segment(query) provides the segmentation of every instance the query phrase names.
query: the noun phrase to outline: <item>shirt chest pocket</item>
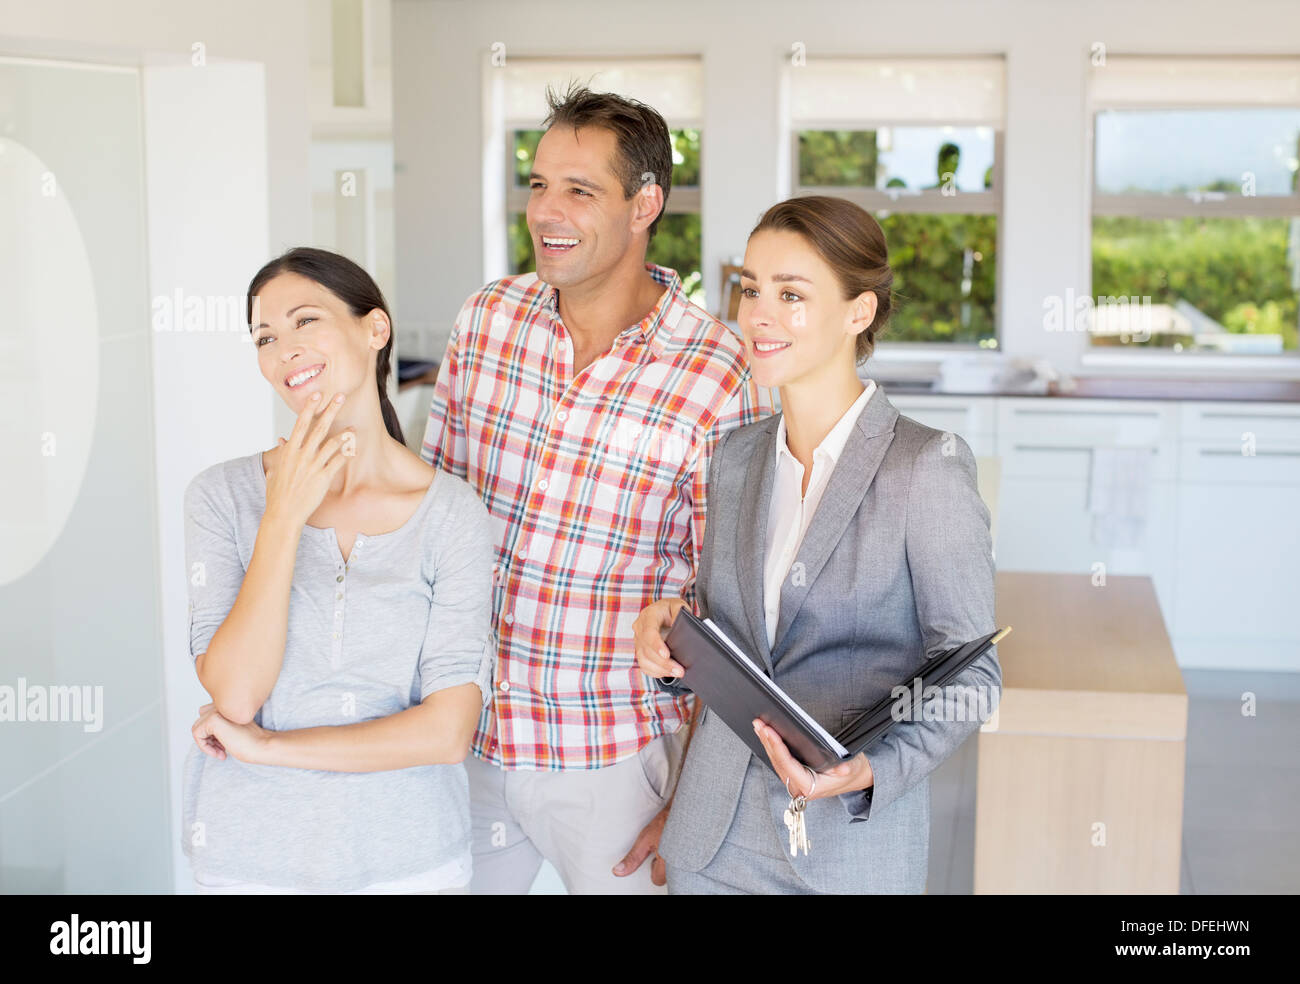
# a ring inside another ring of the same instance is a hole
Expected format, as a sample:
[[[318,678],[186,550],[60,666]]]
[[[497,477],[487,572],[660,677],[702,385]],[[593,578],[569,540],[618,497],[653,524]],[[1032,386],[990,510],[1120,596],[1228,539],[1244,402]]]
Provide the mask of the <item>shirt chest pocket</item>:
[[[593,451],[584,461],[584,475],[593,482],[593,503],[597,508],[634,507],[644,500],[661,500],[671,495],[673,487],[678,483],[691,451],[689,435],[663,426],[620,417],[604,434]]]

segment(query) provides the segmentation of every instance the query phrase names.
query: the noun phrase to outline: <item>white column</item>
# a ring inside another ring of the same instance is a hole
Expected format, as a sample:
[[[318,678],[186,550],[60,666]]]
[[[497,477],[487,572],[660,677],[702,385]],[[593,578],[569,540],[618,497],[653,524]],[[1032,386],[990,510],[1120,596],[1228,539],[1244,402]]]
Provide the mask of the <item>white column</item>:
[[[190,868],[180,849],[181,766],[192,743],[188,730],[206,696],[196,678],[188,653],[188,599],[184,549],[183,494],[191,478],[210,465],[273,445],[273,391],[258,371],[242,305],[248,282],[269,256],[267,122],[264,69],[260,63],[213,62],[200,68],[186,62],[146,65],[142,75],[147,194],[150,293],[157,311],[171,315],[171,330],[153,331],[154,416],[164,680],[175,884],[179,892],[191,891]],[[186,330],[184,304],[193,298],[204,305],[197,330]]]

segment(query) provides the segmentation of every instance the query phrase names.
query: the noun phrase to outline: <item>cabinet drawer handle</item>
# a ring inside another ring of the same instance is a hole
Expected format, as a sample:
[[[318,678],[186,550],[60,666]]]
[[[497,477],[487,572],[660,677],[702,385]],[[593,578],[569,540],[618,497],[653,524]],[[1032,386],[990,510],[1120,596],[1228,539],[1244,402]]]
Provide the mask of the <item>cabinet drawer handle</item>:
[[[1015,451],[1045,451],[1091,453],[1095,446],[1089,445],[1074,445],[1068,446],[1015,444],[1013,447]],[[1160,449],[1152,447],[1141,448],[1158,454]]]
[[[1202,419],[1218,418],[1231,419],[1253,419],[1265,423],[1279,421],[1300,421],[1300,415],[1290,413],[1273,415],[1264,415],[1248,412],[1214,411],[1205,411],[1200,414]]]
[[[1037,415],[1059,417],[1063,416],[1078,417],[1123,416],[1151,419],[1158,419],[1160,415],[1158,411],[1138,411],[1117,409],[1113,410],[1096,409],[1092,410],[1065,410],[1018,408],[1012,411],[1019,416]]]
[[[1204,448],[1198,449],[1200,455],[1241,457],[1260,457],[1264,456],[1285,457],[1300,457],[1300,451],[1276,450],[1259,450],[1251,455],[1242,454],[1241,449],[1209,449]]]

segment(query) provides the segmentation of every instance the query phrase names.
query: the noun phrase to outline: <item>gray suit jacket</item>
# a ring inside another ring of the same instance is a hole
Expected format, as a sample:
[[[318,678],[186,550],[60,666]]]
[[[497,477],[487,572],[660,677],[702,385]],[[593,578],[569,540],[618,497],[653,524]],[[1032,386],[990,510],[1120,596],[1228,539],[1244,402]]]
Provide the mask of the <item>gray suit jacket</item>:
[[[977,491],[975,460],[966,441],[901,415],[877,387],[847,441],[782,589],[774,647],[767,646],[763,598],[766,528],[773,484],[777,414],[727,433],[714,452],[709,477],[705,542],[696,577],[697,607],[761,664],[790,696],[832,733],[915,672],[929,656],[994,631],[994,574],[988,512]],[[975,730],[981,721],[953,687],[983,688],[985,718],[1000,698],[1001,671],[993,648],[945,687],[941,719],[931,719],[932,712],[896,724],[867,754],[875,775],[873,790],[810,801],[805,814],[811,849],[791,861],[800,877],[818,892],[921,893],[926,883],[929,840],[929,774]],[[705,708],[690,746],[659,850],[669,864],[699,872],[713,859],[732,824],[752,752],[725,724]],[[762,772],[773,826],[784,842],[787,792],[765,761]]]

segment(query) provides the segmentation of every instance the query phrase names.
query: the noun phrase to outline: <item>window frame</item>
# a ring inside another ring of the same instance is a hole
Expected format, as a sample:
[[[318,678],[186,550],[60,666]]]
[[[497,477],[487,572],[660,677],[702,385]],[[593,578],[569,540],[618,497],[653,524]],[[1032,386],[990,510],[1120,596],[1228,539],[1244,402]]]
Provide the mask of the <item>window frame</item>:
[[[909,112],[883,111],[878,114],[860,113],[815,120],[796,115],[791,87],[796,73],[802,70],[782,54],[781,125],[784,139],[778,149],[782,157],[783,183],[791,195],[827,195],[846,198],[878,218],[894,214],[945,214],[994,215],[996,223],[992,345],[960,341],[892,341],[873,352],[872,359],[878,362],[917,363],[939,362],[955,354],[969,357],[1000,356],[1005,352],[1005,299],[1007,291],[1006,239],[1004,167],[1009,85],[1006,51],[885,55],[870,54],[830,55],[817,61],[831,63],[884,63],[896,69],[906,69],[909,63],[921,63],[923,68],[951,66],[952,74],[961,76],[974,63],[997,63],[997,95],[983,110],[956,120],[927,118]],[[879,189],[870,187],[805,185],[800,182],[799,133],[804,131],[863,130],[876,131],[882,128],[937,128],[947,125],[960,128],[987,127],[992,130],[994,159],[991,188],[974,191],[957,191],[955,195],[944,195],[942,189]]]
[[[1223,192],[1192,192],[1176,193],[1146,192],[1127,194],[1098,193],[1096,185],[1097,157],[1096,129],[1098,115],[1112,111],[1148,111],[1236,109],[1261,108],[1248,106],[1178,106],[1143,103],[1123,106],[1089,106],[1088,125],[1090,216],[1090,245],[1091,243],[1091,217],[1128,217],[1154,219],[1179,218],[1300,218],[1300,181],[1291,195],[1229,195]],[[1300,154],[1300,141],[1296,150]]]
[[[1108,194],[1097,191],[1097,117],[1107,111],[1153,111],[1282,108],[1300,108],[1300,100],[1290,106],[1280,103],[1251,104],[1227,102],[1219,104],[1181,102],[1175,99],[1097,99],[1091,74],[1087,86],[1085,117],[1086,135],[1085,184],[1088,198],[1084,248],[1085,266],[1084,279],[1089,297],[1096,297],[1092,261],[1096,218],[1126,217],[1153,220],[1189,218],[1211,219],[1232,218],[1300,219],[1300,181],[1292,195],[1232,195],[1222,192],[1209,192]],[[1300,366],[1300,348],[1274,353],[1227,352],[1140,345],[1096,345],[1093,332],[1089,331],[1081,352],[1081,365],[1137,366],[1141,364],[1196,366],[1198,370],[1235,367],[1263,369]],[[1125,53],[1113,57],[1163,59],[1178,61],[1193,59],[1218,63],[1240,63],[1256,57],[1247,55],[1137,55]]]
[[[993,313],[994,335],[991,346],[968,342],[918,341],[893,341],[872,355],[877,359],[891,350],[902,358],[914,358],[919,355],[961,352],[1002,352],[1005,266],[1003,262],[1005,229],[1003,210],[1004,190],[1002,168],[1005,144],[1004,126],[992,126],[994,159],[991,188],[978,191],[959,191],[948,196],[939,188],[915,189],[883,189],[861,186],[831,185],[804,185],[799,182],[800,168],[799,135],[804,132],[845,130],[874,132],[882,128],[919,127],[933,128],[948,125],[932,121],[874,120],[843,121],[842,125],[799,126],[793,121],[788,122],[788,148],[793,196],[824,195],[844,198],[855,203],[875,217],[887,217],[892,214],[937,214],[992,215],[997,219]]]

